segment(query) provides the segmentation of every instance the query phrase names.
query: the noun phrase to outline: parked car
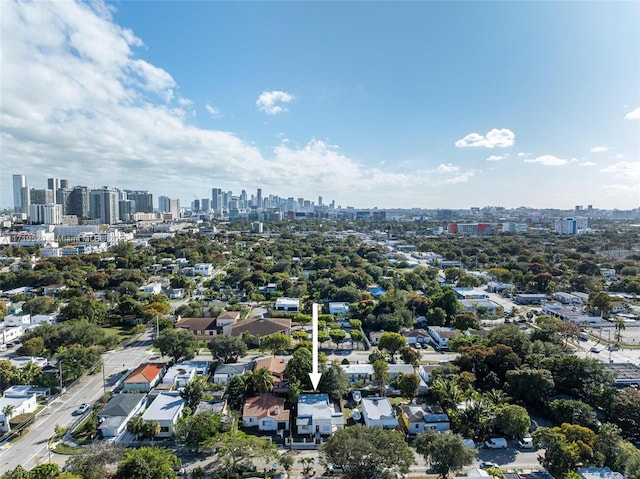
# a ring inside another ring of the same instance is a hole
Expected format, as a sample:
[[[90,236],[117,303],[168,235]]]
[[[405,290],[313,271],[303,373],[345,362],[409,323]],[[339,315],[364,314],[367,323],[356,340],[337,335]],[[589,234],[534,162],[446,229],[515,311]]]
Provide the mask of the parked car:
[[[526,437],[519,440],[518,441],[518,446],[523,449],[534,449],[533,440],[531,437]]]
[[[508,445],[507,440],[504,438],[491,438],[485,442],[485,447],[489,448],[490,449],[507,449]]]
[[[500,467],[497,463],[488,461],[485,461],[480,463],[480,468],[484,469],[493,468],[498,468]]]
[[[74,414],[77,415],[81,415],[85,413],[89,408],[89,406],[87,403],[83,403],[79,405],[79,407],[75,410]]]
[[[597,349],[599,348],[595,347],[596,346],[590,348],[590,352],[594,353],[598,353],[601,351]]]
[[[619,351],[621,346],[613,344],[615,345],[610,345],[607,349],[610,351]]]

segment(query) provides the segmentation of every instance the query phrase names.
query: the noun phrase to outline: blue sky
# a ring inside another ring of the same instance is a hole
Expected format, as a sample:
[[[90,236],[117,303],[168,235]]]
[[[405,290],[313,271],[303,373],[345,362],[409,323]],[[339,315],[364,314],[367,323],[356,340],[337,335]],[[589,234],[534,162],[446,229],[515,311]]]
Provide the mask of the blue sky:
[[[210,196],[212,186],[234,191],[263,189],[264,193],[313,199],[320,195],[343,206],[453,208],[490,205],[570,208],[579,204],[624,209],[640,207],[640,5],[636,2],[132,2],[79,4],[70,1],[44,2],[2,2],[1,206],[11,206],[11,174],[26,174],[29,186],[44,188],[48,177],[62,177],[74,184],[142,189],[188,202]]]

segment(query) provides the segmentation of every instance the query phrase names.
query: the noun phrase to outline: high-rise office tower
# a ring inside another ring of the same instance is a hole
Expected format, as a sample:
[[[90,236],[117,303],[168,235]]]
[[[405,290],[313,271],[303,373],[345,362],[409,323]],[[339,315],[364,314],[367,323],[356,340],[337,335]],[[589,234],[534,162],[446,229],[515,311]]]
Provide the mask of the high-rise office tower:
[[[119,216],[119,203],[118,205],[119,192],[117,189],[104,186],[103,188],[99,189],[90,190],[90,217],[98,219],[104,224],[114,224],[118,222]]]
[[[70,192],[64,204],[64,214],[69,215],[75,215],[81,218],[88,218],[90,214],[90,191],[88,187],[84,186],[75,186]]]
[[[30,189],[30,204],[44,204],[55,203],[54,191],[50,189]]]
[[[165,213],[170,211],[170,198],[166,196],[159,196],[158,201],[158,208],[161,213]]]
[[[258,209],[259,210],[260,210],[264,207],[263,206],[262,189],[260,188],[257,189],[256,205]]]
[[[201,211],[200,208],[200,200],[198,199],[193,199],[191,207],[192,211]]]
[[[323,198],[322,196],[318,196],[318,206],[323,206]]]
[[[59,187],[60,189],[60,179],[56,178],[50,178],[47,180],[48,188],[49,189],[54,191],[55,192]]]
[[[221,213],[222,211],[223,202],[222,191],[220,188],[212,188],[211,207],[216,213]]]
[[[153,195],[147,191],[138,191],[126,190],[127,198],[125,199],[131,200],[135,202],[135,211],[133,212],[152,213],[153,211]]]
[[[211,200],[208,198],[202,198],[200,201],[201,210],[207,212],[211,210]]]
[[[20,213],[27,213],[28,211],[23,210],[22,191],[23,188],[26,188],[26,175],[13,175],[13,195],[14,211]]]

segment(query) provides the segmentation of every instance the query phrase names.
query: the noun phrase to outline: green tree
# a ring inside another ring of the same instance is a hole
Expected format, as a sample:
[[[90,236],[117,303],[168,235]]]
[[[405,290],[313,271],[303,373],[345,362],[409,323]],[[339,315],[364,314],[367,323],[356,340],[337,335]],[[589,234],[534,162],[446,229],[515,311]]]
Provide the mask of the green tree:
[[[404,397],[410,402],[417,396],[418,390],[420,383],[420,379],[417,374],[413,373],[414,374],[402,374],[397,380],[397,385],[403,397]]]
[[[293,348],[291,337],[285,334],[277,333],[268,336],[261,341],[260,347],[261,351],[269,351],[275,356],[278,354],[282,354],[289,350]]]
[[[260,394],[273,391],[275,380],[270,370],[264,366],[253,371],[247,375],[247,390]]]
[[[388,382],[389,378],[388,371],[389,366],[387,362],[383,360],[377,360],[373,363],[374,375],[374,379],[378,385],[380,395],[385,397],[386,393],[386,386]]]
[[[142,435],[148,439],[153,440],[161,432],[161,427],[158,421],[154,420],[148,420],[144,422],[142,430]]]
[[[19,464],[15,469],[5,472],[0,478],[1,479],[30,479],[30,473]]]
[[[91,323],[100,324],[103,322],[107,312],[107,308],[105,304],[91,296],[80,296],[71,299],[68,304],[61,309],[58,317],[60,321],[66,321],[74,319],[85,319]]]
[[[440,434],[432,430],[429,430],[417,435],[415,442],[416,451],[421,454],[439,476],[444,479],[448,477],[450,472],[455,472],[472,463],[475,455],[473,451],[464,444],[462,436],[458,434]]]
[[[201,376],[197,376],[188,382],[180,392],[180,395],[185,402],[185,406],[191,411],[195,411],[204,395],[204,392],[207,386],[206,380]]]
[[[132,417],[127,424],[126,428],[129,433],[133,435],[135,439],[139,438],[142,434],[144,430],[144,426],[145,422],[142,416],[137,415]]]
[[[291,383],[297,380],[302,390],[308,390],[312,389],[311,380],[310,382],[309,374],[312,370],[312,354],[310,350],[306,348],[300,348],[295,351],[292,357],[287,364],[286,370],[285,371],[287,376]]]
[[[174,429],[175,435],[181,441],[190,446],[201,446],[210,441],[220,432],[222,423],[220,414],[215,413],[211,411],[204,411],[197,414],[187,417],[180,418],[177,423]]]
[[[531,421],[526,409],[523,407],[516,405],[505,405],[497,411],[494,424],[496,431],[509,437],[515,438],[524,437],[528,432],[530,427]]]
[[[0,362],[0,389],[3,390],[10,386],[17,384],[20,376],[20,370],[14,365],[10,361],[2,359]]]
[[[626,328],[625,320],[619,317],[614,320],[615,332],[615,339],[617,342],[621,342],[622,338],[622,333]]]
[[[569,423],[576,424],[596,430],[598,428],[598,422],[595,410],[588,404],[582,401],[567,399],[556,399],[548,403],[549,416],[556,424]]]
[[[377,343],[378,348],[387,351],[393,357],[402,347],[406,345],[406,338],[399,333],[391,332],[384,332],[380,337]]]
[[[348,378],[343,368],[334,364],[322,372],[322,376],[318,385],[318,389],[320,392],[327,393],[335,400],[339,400],[348,392],[350,387]]]
[[[212,354],[214,361],[220,361],[224,363],[229,363],[236,362],[241,357],[246,356],[247,347],[240,337],[217,335],[209,342],[208,347]]]
[[[405,346],[400,349],[400,357],[402,361],[406,364],[411,364],[414,368],[418,368],[421,358],[421,354],[417,351],[408,346]]]
[[[176,362],[194,358],[198,347],[198,342],[195,336],[191,331],[184,330],[167,329],[160,332],[157,341],[157,345],[160,350],[161,354],[171,357]]]
[[[227,389],[227,401],[230,408],[237,411],[241,410],[243,406],[247,390],[247,382],[243,376],[234,376],[229,382]]]
[[[336,347],[339,347],[340,343],[344,340],[346,336],[346,332],[344,330],[338,329],[331,329],[329,332],[329,336],[331,339],[336,345]]]
[[[59,466],[54,463],[47,463],[38,465],[29,471],[29,479],[54,479],[58,478],[61,472]]]
[[[65,465],[65,469],[83,479],[103,479],[110,476],[113,472],[107,469],[113,464],[116,463],[122,458],[123,450],[122,448],[111,443],[97,442],[83,447],[80,453],[69,457]]]
[[[124,458],[118,464],[118,468],[113,479],[176,479],[177,477],[175,470],[180,467],[181,463],[180,459],[175,455],[164,448],[152,447],[144,447],[135,449],[127,449],[124,454]]]
[[[465,310],[457,313],[454,317],[453,323],[453,327],[460,330],[477,329],[479,328],[479,324],[476,313],[472,311]]]
[[[252,466],[254,459],[259,457],[269,461],[278,457],[279,453],[277,446],[268,440],[249,435],[241,431],[236,430],[232,430],[219,435],[214,441],[214,444],[217,448],[218,460],[225,468],[230,469],[235,472],[239,470],[241,466]]]
[[[515,398],[520,399],[533,406],[542,406],[550,396],[554,389],[555,384],[551,372],[545,369],[539,369],[523,368],[521,369],[507,371],[506,375],[507,383],[506,391]]]
[[[320,453],[324,462],[333,464],[343,469],[343,479],[370,479],[376,477],[397,477],[408,472],[410,467],[415,461],[413,452],[408,446],[401,432],[381,429],[381,427],[354,426],[337,431],[331,435],[324,444],[320,446]]]
[[[30,356],[34,357],[41,356],[45,356],[46,352],[44,341],[43,337],[33,337],[21,343],[23,344],[18,350],[18,354],[25,356]]]

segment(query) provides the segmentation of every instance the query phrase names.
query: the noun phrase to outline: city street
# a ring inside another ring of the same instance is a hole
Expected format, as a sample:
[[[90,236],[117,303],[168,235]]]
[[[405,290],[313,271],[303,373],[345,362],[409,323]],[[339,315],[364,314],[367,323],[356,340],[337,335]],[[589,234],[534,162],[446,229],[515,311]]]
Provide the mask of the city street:
[[[134,368],[149,358],[147,350],[151,343],[150,334],[146,331],[141,339],[129,347],[110,352],[103,355],[104,372],[104,384],[102,374],[82,376],[75,384],[67,388],[66,392],[51,401],[40,413],[25,435],[11,443],[1,444],[0,449],[0,474],[14,469],[17,465],[21,465],[27,470],[45,462],[64,462],[67,457],[50,454],[48,446],[50,438],[55,434],[55,426],[68,427],[75,423],[80,417],[72,415],[81,403],[92,404],[103,395],[105,388],[110,390],[126,370]]]

